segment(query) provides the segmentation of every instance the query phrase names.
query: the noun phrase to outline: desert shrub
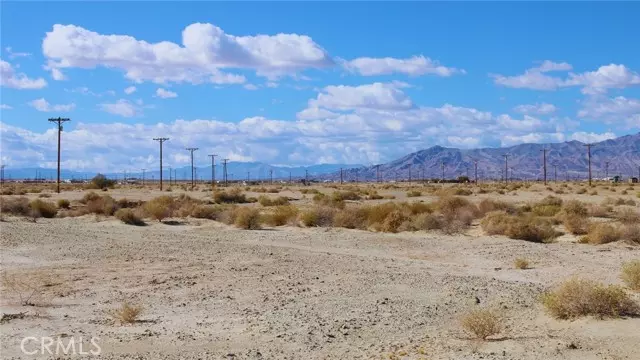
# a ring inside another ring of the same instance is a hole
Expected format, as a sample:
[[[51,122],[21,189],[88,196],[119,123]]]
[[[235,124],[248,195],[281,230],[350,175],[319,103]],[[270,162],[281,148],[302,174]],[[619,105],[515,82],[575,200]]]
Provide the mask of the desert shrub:
[[[544,216],[549,217],[554,216],[560,212],[561,210],[561,206],[559,205],[545,204],[536,204],[532,206],[531,210],[535,215],[540,216]]]
[[[612,317],[631,316],[640,314],[640,309],[636,303],[632,300],[622,287],[614,285],[605,285],[590,280],[580,279],[571,279],[562,284],[554,290],[543,295],[542,302],[547,311],[554,317],[560,319],[571,319],[579,317],[591,315],[600,318]]]
[[[131,201],[126,198],[122,198],[116,201],[116,203],[118,208],[135,208],[141,205],[142,203],[143,202],[137,201]]]
[[[289,204],[289,200],[285,197],[280,196],[276,198],[273,199],[263,195],[258,198],[258,202],[263,206],[280,206]]]
[[[640,213],[634,209],[630,208],[623,208],[616,211],[615,216],[617,220],[624,224],[640,224]]]
[[[408,209],[411,213],[413,215],[421,214],[426,213],[433,213],[434,211],[434,207],[432,204],[420,202],[412,202],[407,205]]]
[[[5,214],[9,214],[21,216],[28,216],[31,211],[28,198],[24,197],[10,198],[0,197],[0,211]]]
[[[521,258],[516,258],[514,262],[514,267],[517,269],[526,269],[529,267],[529,263],[527,259]]]
[[[511,204],[503,201],[488,199],[484,199],[478,204],[478,208],[481,214],[484,214],[495,211],[503,211],[512,214],[517,213],[517,209]]]
[[[68,209],[70,206],[70,201],[66,199],[59,199],[57,202],[57,206],[62,209]]]
[[[632,261],[624,263],[622,267],[622,272],[621,277],[624,283],[631,289],[636,290],[640,290],[640,260],[632,260]]]
[[[342,227],[352,229],[366,229],[368,225],[368,213],[367,208],[359,207],[349,207],[337,212],[336,212],[333,218],[333,226],[338,227]]]
[[[58,210],[55,204],[45,201],[39,199],[35,199],[29,203],[29,207],[30,207],[32,211],[31,216],[35,213],[42,217],[47,218],[52,218],[56,215]]]
[[[619,240],[621,236],[620,232],[617,228],[610,224],[606,223],[594,223],[589,226],[587,234],[580,241],[584,243],[595,244],[604,244],[617,241]]]
[[[588,208],[588,215],[592,217],[609,217],[610,214],[612,210],[612,208],[608,206],[606,206],[595,204],[590,204]]]
[[[343,200],[340,196],[335,197],[334,195],[330,197],[323,193],[318,193],[313,196],[313,200],[315,204],[326,207],[328,206],[340,209],[343,209],[345,206],[344,198]]]
[[[634,200],[630,199],[616,198],[618,199],[616,199],[608,197],[603,200],[602,205],[618,206],[625,205],[634,206],[636,205]]]
[[[107,195],[102,196],[92,197],[92,199],[87,201],[86,204],[87,210],[91,213],[100,214],[109,216],[113,215],[118,208],[118,205],[114,199]]]
[[[218,191],[214,193],[213,198],[216,203],[247,203],[248,201],[246,197],[239,188],[238,188],[227,191]]]
[[[389,232],[394,233],[398,232],[399,228],[407,218],[404,215],[401,210],[394,210],[387,216],[382,224],[381,230],[385,232]]]
[[[94,176],[90,182],[88,187],[92,189],[100,189],[113,188],[115,184],[114,180],[107,179],[103,174],[96,174],[98,175]]]
[[[488,213],[482,220],[481,223],[482,228],[490,235],[504,235],[510,238],[534,242],[549,242],[559,235],[553,228],[549,220],[527,215],[514,216],[501,211]]]
[[[361,196],[357,193],[353,191],[334,191],[331,196],[333,201],[336,202],[347,200],[360,200]]]
[[[253,208],[245,207],[237,207],[236,210],[234,225],[241,229],[252,230],[256,230],[261,228],[261,220],[260,213],[257,209]]]
[[[276,206],[270,214],[265,215],[264,220],[268,225],[275,226],[282,226],[293,222],[296,218],[298,214],[298,210],[295,206],[291,205],[280,205]]]
[[[577,194],[585,194],[587,192],[586,188],[581,188],[577,190],[576,193]]]
[[[449,196],[444,197],[440,197],[436,203],[436,206],[439,212],[446,218],[455,218],[461,209],[465,209],[470,211],[474,213],[478,213],[477,207],[469,201],[461,197]]]
[[[422,213],[415,217],[412,222],[412,228],[416,230],[433,230],[442,229],[444,226],[444,220],[441,216],[429,213]]]
[[[131,324],[136,322],[143,311],[143,307],[138,305],[132,305],[127,302],[125,302],[118,308],[111,311],[111,316],[117,320],[124,324]]]
[[[80,201],[81,203],[86,204],[91,201],[97,200],[101,198],[101,195],[97,194],[94,192],[90,192],[86,194],[85,194],[81,200]]]
[[[140,226],[145,225],[144,221],[138,216],[134,210],[127,208],[121,208],[114,213],[114,216],[125,224],[132,225]]]
[[[566,214],[562,216],[562,222],[566,229],[571,233],[575,235],[583,235],[587,233],[589,228],[590,223],[588,218],[575,214]]]
[[[42,193],[37,197],[42,198],[50,198],[51,196],[51,194],[47,193]]]
[[[191,216],[195,218],[215,220],[219,220],[221,215],[225,209],[223,206],[217,205],[196,205],[192,211]]]
[[[417,197],[422,196],[422,193],[420,191],[416,190],[411,190],[406,193],[407,198],[408,197]]]
[[[569,214],[584,217],[588,216],[588,210],[584,203],[581,202],[577,200],[572,200],[565,202],[562,206],[562,210],[561,210],[563,214]]]
[[[441,188],[435,191],[435,194],[442,197],[461,196],[466,196],[474,194],[471,190],[463,188],[454,187],[450,187],[448,188]]]
[[[336,210],[329,207],[317,206],[310,209],[304,211],[300,214],[299,219],[301,223],[305,226],[309,227],[316,226],[320,226],[324,227],[332,225],[333,220]]]
[[[3,295],[3,300],[12,295],[19,301],[20,305],[27,306],[45,306],[49,305],[53,297],[60,294],[61,289],[65,284],[64,280],[52,272],[38,269],[33,271],[23,270],[13,273],[3,273],[2,277]]]
[[[189,216],[193,213],[194,209],[202,203],[202,201],[193,198],[185,194],[181,194],[178,196],[173,198],[172,207],[171,205],[172,211],[171,216],[176,217],[184,218]]]
[[[162,220],[171,216],[173,207],[173,198],[165,195],[158,197],[146,202],[143,206],[144,213],[148,216],[161,222]]]
[[[477,338],[484,340],[491,336],[499,334],[502,330],[501,319],[495,312],[485,309],[479,309],[468,312],[461,319],[461,325],[465,331]]]
[[[621,238],[624,240],[630,241],[637,244],[640,244],[640,225],[636,224],[628,224],[630,225],[623,226],[621,230]]]

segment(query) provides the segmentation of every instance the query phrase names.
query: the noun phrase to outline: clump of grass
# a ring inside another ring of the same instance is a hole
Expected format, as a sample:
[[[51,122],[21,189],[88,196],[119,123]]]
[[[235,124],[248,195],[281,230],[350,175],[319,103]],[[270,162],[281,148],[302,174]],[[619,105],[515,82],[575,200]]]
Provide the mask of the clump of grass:
[[[499,211],[489,213],[482,219],[481,224],[482,228],[490,235],[504,235],[510,238],[534,242],[549,242],[561,234],[554,230],[549,220],[529,215],[521,215],[517,216],[508,214],[504,212]]]
[[[334,202],[338,202],[347,200],[351,200],[353,201],[362,199],[360,195],[354,191],[336,191],[332,193],[331,197]]]
[[[62,209],[69,209],[70,205],[70,201],[66,199],[59,199],[57,202],[58,207]]]
[[[532,206],[531,210],[535,215],[540,216],[545,216],[549,217],[554,216],[560,212],[562,208],[563,201],[559,198],[554,196],[547,196],[542,200]]]
[[[529,266],[529,262],[527,259],[523,258],[516,258],[514,262],[514,267],[517,269],[522,269],[520,270],[527,269]]]
[[[267,196],[263,195],[261,195],[258,199],[258,201],[261,205],[266,207],[269,206],[278,206],[285,205],[289,204],[289,200],[285,197],[280,196],[273,199]]]
[[[328,196],[323,193],[317,193],[313,196],[313,200],[315,204],[326,207],[328,206],[340,209],[344,209],[345,205],[344,199],[340,196]]]
[[[623,227],[622,226],[621,233],[621,238],[636,244],[640,244],[640,225],[636,224],[630,224]]]
[[[223,206],[219,205],[198,205],[191,211],[191,216],[195,218],[215,220],[219,220],[224,210],[225,210]]]
[[[235,216],[234,225],[238,228],[248,230],[256,230],[261,229],[261,220],[260,213],[257,209],[253,208],[245,207],[239,207],[235,209]]]
[[[4,214],[10,214],[18,216],[28,216],[31,211],[28,198],[25,197],[9,198],[0,197],[0,211]]]
[[[624,316],[632,316],[640,314],[640,308],[629,296],[622,287],[614,285],[605,285],[590,280],[573,278],[567,281],[554,290],[543,295],[542,298],[542,303],[548,312],[554,317],[560,319],[573,319],[579,317],[591,315],[600,318],[612,318]]]
[[[218,191],[214,193],[213,198],[216,203],[245,203],[249,202],[246,197],[239,188],[237,188],[227,191]]]
[[[289,205],[280,205],[275,207],[271,213],[264,216],[264,220],[268,225],[275,226],[282,226],[288,224],[293,223],[296,218],[298,214],[298,210],[295,206]]]
[[[139,305],[133,305],[125,301],[120,307],[115,309],[111,311],[111,316],[123,324],[132,324],[138,321],[139,316],[143,313],[143,307]]]
[[[31,209],[31,216],[36,214],[42,217],[47,218],[52,218],[56,215],[58,210],[55,204],[45,201],[39,199],[35,199],[28,204]]]
[[[465,331],[479,339],[486,340],[488,337],[499,334],[502,330],[502,319],[494,312],[487,309],[479,309],[468,312],[461,319],[461,325]]]
[[[616,211],[615,216],[617,220],[624,224],[640,224],[640,213],[634,209],[630,208],[623,208]]]
[[[163,196],[157,197],[147,202],[143,205],[143,209],[146,214],[150,217],[160,222],[164,219],[170,217],[172,213],[173,203],[173,198],[167,195]]]
[[[310,227],[314,227],[318,226],[323,227],[327,227],[332,225],[334,216],[337,211],[333,208],[321,206],[317,206],[310,209],[308,209],[299,214],[299,218],[300,222],[305,226]]]
[[[640,290],[640,260],[632,260],[632,261],[624,263],[622,267],[622,272],[621,277],[623,281],[629,288],[637,291]]]
[[[509,203],[503,201],[488,199],[484,199],[478,204],[478,208],[481,214],[485,214],[494,211],[503,211],[508,213],[513,214],[517,213],[515,206]]]
[[[121,221],[126,224],[131,225],[141,226],[146,225],[140,216],[138,216],[134,210],[127,208],[121,208],[115,212],[114,216]]]
[[[418,197],[422,196],[422,193],[420,191],[416,190],[411,190],[406,193],[407,198],[408,197]]]
[[[617,228],[610,224],[606,223],[595,223],[590,225],[587,234],[579,241],[583,243],[596,244],[604,244],[614,242],[620,240],[621,236],[620,232]]]
[[[589,219],[583,216],[576,214],[569,213],[562,216],[562,222],[566,229],[571,233],[575,235],[583,235],[587,233],[590,225]]]

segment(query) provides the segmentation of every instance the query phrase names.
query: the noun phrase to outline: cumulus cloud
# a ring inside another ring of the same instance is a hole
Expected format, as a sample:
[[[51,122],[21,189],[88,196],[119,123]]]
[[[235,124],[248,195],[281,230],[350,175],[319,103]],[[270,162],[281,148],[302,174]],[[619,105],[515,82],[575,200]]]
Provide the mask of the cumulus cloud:
[[[19,89],[39,89],[44,88],[48,83],[42,78],[33,79],[28,77],[25,73],[17,73],[11,64],[5,61],[0,59],[0,85],[4,87]]]
[[[43,53],[48,60],[47,66],[54,69],[73,68],[93,69],[99,66],[123,70],[127,78],[137,82],[150,81],[157,83],[176,82],[230,84],[244,83],[246,79],[240,75],[222,72],[221,69],[252,69],[259,75],[270,77],[292,74],[310,68],[320,68],[333,65],[333,61],[322,47],[317,44],[308,36],[295,34],[236,36],[225,33],[222,29],[214,25],[205,23],[194,23],[186,27],[182,33],[182,45],[167,41],[152,43],[125,35],[106,35],[97,33],[75,25],[67,25],[55,24],[52,30],[46,34],[42,44]]]
[[[393,83],[378,83],[356,86],[347,86],[343,85],[335,86],[327,86],[317,96],[317,98],[309,101],[309,108],[315,108],[322,107],[328,109],[336,109],[338,110],[362,108],[384,110],[393,110],[408,109],[414,106],[409,97],[400,89],[401,85]]]
[[[429,74],[446,77],[450,76],[457,73],[464,73],[464,70],[457,69],[452,67],[448,67],[441,65],[436,61],[424,56],[413,56],[412,58],[400,59],[390,57],[378,58],[362,57],[349,61],[343,61],[342,66],[350,72],[357,73],[364,76],[385,75],[400,73],[412,76],[417,76]]]
[[[126,88],[125,87],[124,92],[128,95],[129,95],[137,91],[137,88],[134,86],[130,86]]]
[[[142,108],[140,107],[141,103],[133,103],[128,100],[124,99],[120,99],[113,103],[105,103],[98,105],[102,110],[109,113],[125,117],[131,117],[138,116],[142,114]]]
[[[164,99],[171,98],[175,98],[178,96],[177,93],[167,90],[163,88],[158,88],[156,91],[156,96]]]
[[[74,103],[66,104],[53,105],[43,98],[41,98],[29,102],[28,105],[34,108],[39,111],[44,112],[68,112],[74,110],[76,106]]]
[[[525,104],[514,107],[514,111],[524,114],[535,114],[544,115],[554,113],[557,109],[553,104],[543,103],[539,103],[541,104],[535,103],[537,104]]]
[[[576,140],[585,143],[599,142],[614,138],[617,136],[611,132],[602,133],[584,132],[576,132],[571,134],[569,138],[571,140]]]
[[[614,98],[596,97],[590,98],[582,103],[582,107],[578,112],[578,117],[582,118],[600,120],[610,124],[622,124],[628,128],[640,128],[640,99],[635,99],[627,98],[623,96],[619,96]]]

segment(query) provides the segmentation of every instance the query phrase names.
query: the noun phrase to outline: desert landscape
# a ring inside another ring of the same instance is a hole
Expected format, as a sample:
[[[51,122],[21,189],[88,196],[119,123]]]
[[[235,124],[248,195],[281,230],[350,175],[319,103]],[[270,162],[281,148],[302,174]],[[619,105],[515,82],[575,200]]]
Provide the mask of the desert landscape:
[[[86,185],[65,185],[59,195],[50,184],[4,184],[2,200],[1,246],[2,254],[2,358],[26,358],[19,344],[25,336],[45,336],[59,339],[98,338],[102,359],[637,359],[640,355],[640,292],[640,188],[635,184],[538,183],[437,184],[405,183],[352,184],[233,184],[225,188],[199,184],[192,192],[188,184],[177,184],[160,192],[156,185],[122,185],[88,190]],[[40,352],[28,358],[54,358]]]

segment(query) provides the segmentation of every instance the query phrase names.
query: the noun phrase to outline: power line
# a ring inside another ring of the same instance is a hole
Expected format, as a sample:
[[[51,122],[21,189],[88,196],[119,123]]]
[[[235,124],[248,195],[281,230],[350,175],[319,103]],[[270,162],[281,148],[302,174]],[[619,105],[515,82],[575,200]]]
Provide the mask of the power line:
[[[160,149],[160,191],[162,191],[163,181],[163,165],[162,167],[163,159],[163,143],[168,140],[170,139],[168,138],[163,137],[161,138],[153,138],[153,140],[158,141],[159,141]]]
[[[587,147],[588,157],[588,178],[589,186],[592,186],[592,179],[591,160],[591,148],[593,144],[584,144],[586,145],[583,145]]]
[[[544,148],[543,149],[539,150],[543,152],[543,169],[544,185],[547,185],[547,169],[546,158],[546,154],[548,149]]]
[[[225,187],[227,186],[228,179],[227,170],[227,163],[229,159],[223,159],[223,179]]]
[[[219,155],[216,154],[211,154],[207,155],[211,158],[211,164],[212,170],[211,181],[212,187],[215,187],[215,157]]]
[[[68,118],[63,118],[59,117],[57,118],[49,118],[48,121],[57,123],[58,131],[58,137],[57,160],[57,193],[60,193],[60,169],[61,149],[61,133],[63,130],[63,123],[71,120]]]
[[[193,155],[194,151],[198,150],[198,148],[186,148],[187,151],[190,151],[191,161],[191,188],[192,192],[194,188],[194,164]]]

